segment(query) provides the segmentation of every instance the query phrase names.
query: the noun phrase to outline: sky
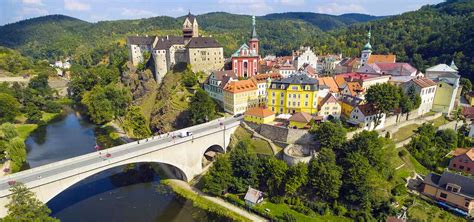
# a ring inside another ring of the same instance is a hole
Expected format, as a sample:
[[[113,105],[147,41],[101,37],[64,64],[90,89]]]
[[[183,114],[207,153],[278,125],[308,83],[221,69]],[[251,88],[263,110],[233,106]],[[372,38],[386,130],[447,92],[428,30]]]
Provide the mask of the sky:
[[[194,14],[202,14],[210,12],[222,11],[231,13],[253,15],[263,15],[271,13],[290,12],[313,12],[337,15],[347,13],[363,13],[373,15],[394,15],[409,11],[415,10],[426,4],[436,4],[444,0],[0,0],[0,25],[11,23],[30,18],[52,14],[62,14],[92,22],[107,20],[130,19],[145,18],[164,15],[168,16],[177,17],[187,14],[189,10]]]

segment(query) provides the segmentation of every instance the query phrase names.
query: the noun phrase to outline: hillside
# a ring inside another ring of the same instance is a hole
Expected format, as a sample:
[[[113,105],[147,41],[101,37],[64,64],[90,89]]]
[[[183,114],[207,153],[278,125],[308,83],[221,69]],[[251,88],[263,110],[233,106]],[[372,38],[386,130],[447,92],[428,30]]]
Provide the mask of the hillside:
[[[51,68],[47,62],[43,61],[39,61],[35,62],[30,58],[22,56],[19,52],[11,49],[0,46],[0,76],[16,76],[28,74],[30,75],[37,74],[41,72],[51,73],[55,70]]]

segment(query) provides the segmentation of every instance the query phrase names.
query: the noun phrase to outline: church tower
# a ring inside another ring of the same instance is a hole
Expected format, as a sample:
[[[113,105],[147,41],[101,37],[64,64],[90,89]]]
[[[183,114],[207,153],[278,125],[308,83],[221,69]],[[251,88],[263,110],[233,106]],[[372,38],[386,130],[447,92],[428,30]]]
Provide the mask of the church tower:
[[[256,27],[255,16],[252,16],[252,28],[251,39],[249,40],[249,44],[250,50],[254,51],[257,56],[259,53],[259,41],[258,36],[256,31]]]
[[[183,23],[183,35],[185,43],[189,42],[190,39],[194,37],[198,37],[199,35],[199,25],[198,25],[196,16],[193,15],[189,12],[185,19]]]
[[[371,35],[371,30],[370,28],[367,37],[368,37],[368,41],[365,45],[362,51],[361,56],[361,66],[367,64],[369,58],[372,52],[372,48],[370,43]]]

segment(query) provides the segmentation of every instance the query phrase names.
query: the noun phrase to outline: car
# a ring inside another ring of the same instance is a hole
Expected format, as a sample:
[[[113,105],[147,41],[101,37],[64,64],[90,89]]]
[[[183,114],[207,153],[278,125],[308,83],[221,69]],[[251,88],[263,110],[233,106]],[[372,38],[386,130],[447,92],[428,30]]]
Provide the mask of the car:
[[[181,132],[180,132],[179,136],[182,138],[194,135],[191,133],[193,132],[189,132],[183,131]]]
[[[243,116],[243,114],[241,113],[237,114],[236,115],[235,113],[234,118],[237,118]]]

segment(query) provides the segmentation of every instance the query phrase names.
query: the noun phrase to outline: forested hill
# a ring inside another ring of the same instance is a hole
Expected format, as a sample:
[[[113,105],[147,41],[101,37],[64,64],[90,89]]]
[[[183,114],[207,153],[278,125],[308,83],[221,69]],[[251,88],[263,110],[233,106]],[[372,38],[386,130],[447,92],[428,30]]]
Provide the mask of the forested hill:
[[[372,43],[375,53],[384,54],[392,53],[397,55],[398,61],[410,62],[422,70],[437,63],[450,63],[453,57],[460,70],[462,75],[474,80],[474,0],[450,0],[443,3],[425,6],[417,10],[399,15],[381,18],[357,14],[349,14],[334,16],[311,13],[291,13],[271,14],[257,18],[257,31],[260,37],[262,54],[288,55],[301,45],[313,46],[318,54],[341,53],[345,56],[358,56],[362,47],[367,42],[366,33],[372,25]],[[56,15],[32,19],[0,27],[0,45],[19,50],[25,56],[51,60],[66,56],[72,56],[75,62],[87,66],[94,65],[100,62],[118,47],[118,43],[123,44],[127,35],[137,34],[160,35],[177,35],[181,33],[181,25],[183,17],[177,18],[162,16],[145,19],[110,21],[90,23],[65,16]],[[249,16],[218,12],[198,15],[202,34],[214,36],[224,47],[226,57],[246,41],[250,32],[251,20]]]
[[[66,55],[81,56],[85,54],[100,54],[114,42],[123,42],[127,34],[152,34],[163,35],[180,33],[183,17],[175,18],[164,16],[143,19],[131,20],[106,21],[95,23],[90,23],[63,15],[51,15],[18,22],[0,27],[0,45],[20,50],[24,54],[37,58],[46,58],[51,59]],[[313,38],[322,34],[321,30],[325,30],[342,27],[361,21],[376,19],[377,17],[362,14],[336,16],[311,13],[286,13],[282,14],[271,14],[257,18],[257,28],[262,41],[262,52],[267,53],[273,53],[286,54],[301,44],[309,42]],[[239,15],[221,12],[198,15],[198,20],[203,34],[213,34],[225,47],[226,54],[228,55],[245,41],[250,32],[251,22],[250,15]]]

